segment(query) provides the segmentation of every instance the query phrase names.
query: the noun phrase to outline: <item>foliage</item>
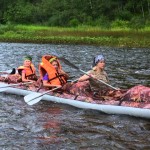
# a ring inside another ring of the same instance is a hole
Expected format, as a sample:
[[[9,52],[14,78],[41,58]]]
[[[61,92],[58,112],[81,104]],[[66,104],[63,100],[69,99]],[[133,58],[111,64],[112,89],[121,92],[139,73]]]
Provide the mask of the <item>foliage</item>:
[[[96,26],[95,27],[87,26],[69,27],[67,28],[57,27],[37,26],[17,25],[0,25],[0,41],[7,42],[21,42],[26,43],[24,42],[39,43],[46,43],[77,44],[82,44],[99,45],[103,46],[134,47],[150,47],[150,41],[149,43],[150,35],[150,28],[148,29],[144,29],[140,30],[137,32],[134,30],[130,30],[129,28],[125,29],[122,29],[118,28],[106,30]]]
[[[73,27],[75,27],[79,25],[79,23],[78,19],[73,19],[69,21],[69,25]]]
[[[138,1],[132,0],[129,1],[125,0],[83,0],[45,0],[0,0],[0,24],[5,24],[10,23],[17,24],[21,23],[22,24],[36,24],[40,25],[59,26],[78,26],[82,25],[99,26],[103,28],[108,28],[116,26],[117,27],[121,27],[126,28],[129,24],[129,27],[137,29],[146,27],[144,25],[149,25],[150,11],[150,0],[142,0]]]
[[[114,21],[113,21],[111,25],[113,25],[110,27],[115,28],[128,28],[129,26],[129,22],[127,21],[120,20],[116,20]]]
[[[145,19],[140,17],[134,17],[131,19],[130,26],[129,24],[130,28],[138,30],[139,29],[141,29],[145,27]]]

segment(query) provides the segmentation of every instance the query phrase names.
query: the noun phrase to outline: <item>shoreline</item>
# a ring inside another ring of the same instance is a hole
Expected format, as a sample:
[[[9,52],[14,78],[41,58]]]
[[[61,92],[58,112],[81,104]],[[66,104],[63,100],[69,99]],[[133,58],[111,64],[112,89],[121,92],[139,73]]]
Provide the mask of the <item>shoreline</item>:
[[[150,46],[150,29],[139,30],[123,29],[108,29],[110,30],[103,29],[96,27],[77,27],[75,28],[55,27],[35,26],[27,25],[1,25],[0,28],[0,42],[24,43],[51,44],[73,44],[78,45],[76,44],[85,45],[107,46],[114,47],[122,47],[143,48],[149,48]]]

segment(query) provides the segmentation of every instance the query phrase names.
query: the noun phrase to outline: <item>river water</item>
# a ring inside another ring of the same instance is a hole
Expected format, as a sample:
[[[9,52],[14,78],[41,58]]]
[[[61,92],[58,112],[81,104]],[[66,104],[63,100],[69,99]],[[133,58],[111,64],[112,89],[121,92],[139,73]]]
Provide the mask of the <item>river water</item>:
[[[0,93],[0,149],[3,150],[78,150],[113,150],[128,149],[135,150],[139,149],[150,150],[150,122],[149,120],[133,117],[122,115],[109,115],[96,111],[79,109],[71,106],[49,102],[42,101],[33,106],[28,106],[24,101],[23,97],[9,94]],[[93,57],[98,54],[103,54],[106,59],[106,70],[109,76],[111,85],[122,88],[129,88],[135,85],[140,84],[147,86],[150,86],[150,49],[120,48],[101,47],[93,46],[60,45],[42,44],[29,44],[7,43],[0,43],[0,71],[9,70],[12,68],[22,65],[23,60],[22,59],[24,55],[28,54],[33,56],[33,61],[37,69],[38,68],[38,64],[41,60],[42,55],[52,54],[65,57],[84,71],[88,71],[91,67]],[[63,69],[68,72],[74,79],[80,76],[82,73],[62,63]]]

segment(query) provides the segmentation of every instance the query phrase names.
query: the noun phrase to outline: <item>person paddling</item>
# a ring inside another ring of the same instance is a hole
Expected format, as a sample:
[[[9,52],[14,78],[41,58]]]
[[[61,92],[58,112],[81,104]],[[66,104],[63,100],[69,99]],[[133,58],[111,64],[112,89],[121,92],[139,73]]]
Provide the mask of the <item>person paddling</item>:
[[[94,99],[101,100],[110,100],[115,94],[115,99],[119,99],[117,98],[121,96],[119,95],[122,95],[119,90],[116,90],[111,88],[105,84],[103,82],[108,83],[109,83],[109,81],[108,76],[105,70],[105,59],[103,55],[99,55],[95,57],[94,58],[92,68],[93,66],[93,68],[85,74],[79,78],[77,83],[72,86],[71,85],[68,89],[69,93],[76,94],[77,92],[79,96],[80,95],[91,97]],[[102,82],[98,82],[100,81],[98,80],[104,81]]]
[[[99,55],[95,57],[94,58],[93,62],[93,66],[92,70],[88,71],[87,74],[89,75],[84,74],[86,75],[81,76],[78,80],[79,82],[83,82],[84,81],[89,80],[90,85],[91,89],[93,92],[97,92],[104,89],[109,88],[107,87],[103,84],[93,79],[98,79],[104,81],[105,83],[109,83],[108,75],[107,74],[105,70],[104,72],[105,66],[105,59],[103,55]]]
[[[23,66],[19,66],[18,69],[17,67],[18,73],[21,77],[21,81],[24,82],[33,81],[37,81],[36,70],[33,64],[32,63],[32,57],[28,55],[29,56],[25,56],[24,59],[24,61]]]
[[[39,66],[40,78],[41,78],[43,82],[43,86],[48,87],[54,88],[55,87],[60,87],[64,85],[67,82],[68,76],[69,78],[68,74],[63,71],[58,59],[57,58],[57,57],[49,55],[46,55],[42,57],[42,61]]]

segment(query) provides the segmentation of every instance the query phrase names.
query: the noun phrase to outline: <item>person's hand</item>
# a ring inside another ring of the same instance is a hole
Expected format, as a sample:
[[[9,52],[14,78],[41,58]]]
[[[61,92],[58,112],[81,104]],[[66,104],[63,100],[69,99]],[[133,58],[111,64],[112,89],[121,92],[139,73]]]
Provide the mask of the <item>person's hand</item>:
[[[89,77],[95,79],[96,79],[96,76],[92,74],[89,74]]]
[[[116,87],[118,91],[122,90],[120,88]]]
[[[66,74],[63,70],[59,70],[59,74],[64,75]]]
[[[63,87],[60,85],[55,86],[58,88],[59,88]]]

